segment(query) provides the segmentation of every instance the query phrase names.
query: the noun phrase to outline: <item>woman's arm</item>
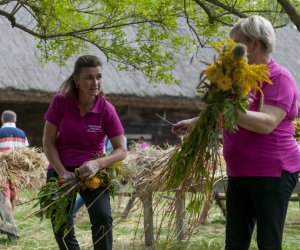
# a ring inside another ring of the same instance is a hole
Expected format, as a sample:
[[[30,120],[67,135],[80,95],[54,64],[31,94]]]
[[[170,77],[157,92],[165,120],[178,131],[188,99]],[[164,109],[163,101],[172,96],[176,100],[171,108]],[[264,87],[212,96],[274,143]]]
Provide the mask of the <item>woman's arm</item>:
[[[65,168],[60,160],[55,143],[57,134],[58,131],[56,126],[47,121],[45,123],[43,135],[43,148],[46,156],[48,160],[55,170],[60,177],[67,178],[74,176],[74,174],[66,170]]]
[[[261,134],[268,134],[272,132],[279,124],[284,118],[286,116],[287,112],[284,110],[278,107],[270,105],[262,105],[262,106],[259,112],[252,111],[246,110],[246,113],[239,112],[239,118],[237,124],[241,127],[248,130]]]
[[[112,153],[107,156],[108,157],[103,158],[102,157],[104,166],[107,167],[108,167],[112,165],[116,162],[120,161],[126,158],[127,154],[127,151],[124,138],[124,135],[120,135],[109,139],[113,147],[113,149]]]
[[[100,158],[93,160],[88,161],[81,165],[78,169],[78,171],[81,177],[85,178],[90,179],[98,172],[98,170],[112,166],[115,162],[123,160],[126,157],[127,153],[126,147],[124,141],[124,137],[125,136],[122,135],[111,138],[110,139],[111,143],[113,147],[113,150],[111,154],[110,154],[106,157]]]

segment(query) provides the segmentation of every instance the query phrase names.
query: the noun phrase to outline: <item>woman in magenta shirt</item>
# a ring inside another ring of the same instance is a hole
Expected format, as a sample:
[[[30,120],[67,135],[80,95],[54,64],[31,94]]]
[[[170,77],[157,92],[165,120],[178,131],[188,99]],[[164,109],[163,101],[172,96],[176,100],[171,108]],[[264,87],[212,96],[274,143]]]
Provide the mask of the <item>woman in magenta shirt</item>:
[[[234,133],[224,130],[223,141],[223,151],[227,169],[228,179],[227,200],[226,204],[227,210],[226,238],[225,249],[240,250],[249,248],[255,223],[257,226],[257,244],[259,249],[281,249],[284,223],[291,194],[297,182],[300,168],[300,153],[296,142],[293,136],[294,132],[294,126],[291,121],[296,118],[298,111],[298,92],[294,78],[287,69],[275,62],[270,56],[275,44],[275,32],[270,22],[261,16],[253,16],[240,20],[231,30],[230,37],[237,42],[244,43],[247,47],[248,64],[268,64],[272,84],[264,83],[262,86],[263,96],[256,94],[252,101],[248,110],[244,113],[239,113],[238,130]],[[174,133],[181,134],[185,132],[188,127],[195,123],[196,118],[178,122],[173,128]]]
[[[109,167],[115,162],[123,160],[126,156],[126,148],[123,137],[124,131],[122,125],[113,105],[104,99],[102,87],[102,64],[96,56],[86,55],[78,58],[75,64],[74,70],[72,74],[62,85],[59,93],[54,96],[45,116],[45,124],[43,138],[43,147],[50,164],[47,173],[47,181],[54,177],[55,178],[62,177],[66,179],[74,176],[74,172],[77,167],[79,175],[83,178],[91,179],[99,170]],[[109,195],[109,191],[104,188],[99,188],[92,191],[88,190],[80,191],[80,194],[86,204],[90,218],[94,248],[98,250],[112,250],[112,221]],[[68,224],[62,226],[55,236],[59,249],[80,249],[77,241],[75,237],[73,217],[70,214]],[[104,143],[106,135],[109,138],[113,146],[113,152],[108,156],[104,158],[93,159],[96,154],[100,154],[104,152]],[[65,236],[64,232],[67,225],[73,227]]]

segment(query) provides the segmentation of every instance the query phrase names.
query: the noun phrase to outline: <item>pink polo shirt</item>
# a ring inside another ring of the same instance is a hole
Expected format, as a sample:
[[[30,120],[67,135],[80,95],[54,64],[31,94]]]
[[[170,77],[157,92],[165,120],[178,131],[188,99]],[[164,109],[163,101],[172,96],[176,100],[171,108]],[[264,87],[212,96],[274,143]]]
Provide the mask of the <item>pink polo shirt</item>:
[[[273,84],[264,83],[262,87],[264,95],[264,104],[271,105],[278,107],[287,111],[287,115],[279,125],[270,133],[266,135],[260,134],[241,128],[235,133],[224,131],[223,137],[224,143],[223,150],[224,156],[227,166],[227,174],[230,176],[271,176],[276,177],[281,176],[281,171],[284,170],[293,173],[300,170],[300,153],[296,141],[293,136],[294,132],[294,126],[291,121],[296,118],[298,111],[298,92],[295,81],[289,71],[277,63],[272,59],[269,64],[270,74],[270,78]],[[260,93],[257,93],[253,103],[248,110],[258,111],[260,97]]]
[[[114,106],[102,97],[98,97],[94,106],[91,111],[82,118],[79,109],[77,98],[67,97],[61,93],[57,93],[53,98],[48,110],[45,115],[45,120],[56,126],[58,129],[58,134],[56,140],[56,145],[60,159],[65,167],[72,166],[79,166],[83,163],[93,158],[96,153],[103,153],[105,137],[110,138],[124,134],[124,130],[114,107]]]

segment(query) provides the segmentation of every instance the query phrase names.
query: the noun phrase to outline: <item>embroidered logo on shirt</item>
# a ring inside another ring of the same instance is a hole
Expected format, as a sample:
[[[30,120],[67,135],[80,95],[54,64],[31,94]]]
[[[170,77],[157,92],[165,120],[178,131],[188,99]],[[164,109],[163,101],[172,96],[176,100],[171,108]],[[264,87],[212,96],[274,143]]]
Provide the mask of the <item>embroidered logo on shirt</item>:
[[[102,132],[102,128],[101,125],[88,125],[88,129],[87,132],[95,133],[100,132]]]

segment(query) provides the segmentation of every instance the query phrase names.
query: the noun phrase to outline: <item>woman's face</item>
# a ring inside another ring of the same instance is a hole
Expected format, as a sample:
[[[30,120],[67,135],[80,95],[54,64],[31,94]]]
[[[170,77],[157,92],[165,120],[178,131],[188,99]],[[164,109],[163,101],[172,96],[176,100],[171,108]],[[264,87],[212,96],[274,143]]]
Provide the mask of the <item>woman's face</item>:
[[[96,66],[98,67],[85,67],[83,68],[78,76],[74,77],[75,83],[79,90],[79,94],[80,96],[91,97],[97,96],[101,92],[102,84],[102,70],[100,66]]]

